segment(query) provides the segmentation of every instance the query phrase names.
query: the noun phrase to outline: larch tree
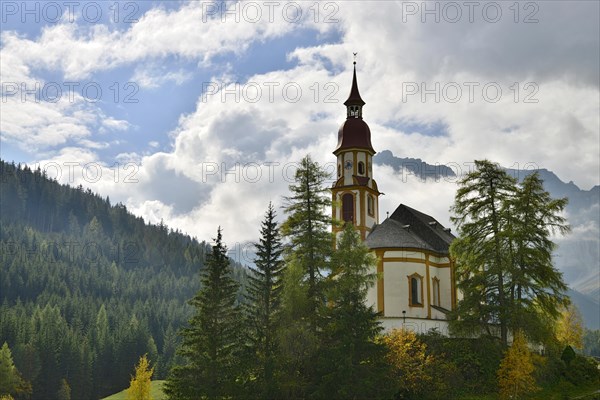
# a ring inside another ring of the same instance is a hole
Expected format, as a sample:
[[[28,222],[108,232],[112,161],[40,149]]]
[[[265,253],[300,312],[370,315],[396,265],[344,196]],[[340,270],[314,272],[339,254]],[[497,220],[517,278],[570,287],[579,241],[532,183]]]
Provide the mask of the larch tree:
[[[533,374],[535,369],[525,336],[521,331],[516,331],[512,345],[506,352],[505,356],[502,360],[498,372],[498,383],[500,398],[505,399],[517,400],[523,398],[529,394],[538,390]]]
[[[457,225],[459,236],[451,245],[450,252],[456,263],[456,276],[459,288],[465,296],[458,304],[456,312],[459,318],[453,320],[452,327],[459,330],[466,329],[473,331],[490,330],[490,324],[499,325],[501,341],[506,345],[508,336],[509,321],[508,284],[506,280],[507,265],[505,232],[506,204],[516,192],[516,181],[499,166],[487,160],[475,161],[475,169],[462,178],[451,210],[454,215],[451,220]]]
[[[220,227],[212,251],[208,256],[201,277],[201,288],[197,294],[189,303],[195,308],[195,313],[189,321],[189,326],[181,331],[182,343],[178,353],[188,361],[183,365],[174,367],[165,385],[165,392],[171,400],[196,400],[202,398],[213,399],[233,396],[238,389],[237,379],[240,374],[237,353],[241,347],[241,311],[236,302],[238,291],[238,285],[233,278],[226,247],[223,243]]]
[[[151,379],[154,372],[154,368],[150,366],[147,356],[143,354],[140,358],[138,363],[135,367],[135,372],[130,381],[130,385],[126,392],[126,400],[152,400],[151,393]]]
[[[583,342],[584,332],[583,319],[577,307],[573,303],[563,308],[556,327],[556,338],[563,347],[568,346],[579,349],[583,349]]]
[[[328,190],[324,185],[329,174],[307,155],[301,162],[295,174],[295,183],[290,185],[291,196],[285,198],[287,204],[284,210],[288,216],[282,227],[282,234],[289,239],[289,246],[286,253],[287,260],[293,259],[303,270],[306,276],[309,311],[308,319],[312,331],[316,333],[319,316],[319,307],[324,302],[322,285],[324,273],[329,267],[328,263],[332,250],[332,239],[330,231],[331,218],[326,212],[331,203]]]
[[[277,223],[275,220],[276,214],[271,202],[261,226],[261,236],[256,246],[256,254],[255,265],[248,276],[245,313],[249,326],[248,332],[250,340],[250,352],[253,362],[258,386],[254,395],[264,399],[276,398],[276,386],[274,374],[277,340],[281,309],[281,292],[283,285],[284,264],[282,258],[283,247]]]
[[[562,214],[567,202],[567,198],[553,199],[545,189],[538,173],[534,172],[523,179],[522,183],[518,186],[515,195],[509,200],[507,209],[506,238],[509,244],[509,267],[510,279],[509,283],[511,311],[510,326],[513,331],[522,330],[529,338],[542,342],[550,338],[561,309],[567,305],[568,299],[565,293],[567,289],[561,274],[553,265],[552,253],[556,246],[551,239],[552,233],[565,234],[571,230]]]
[[[456,332],[482,333],[495,334],[493,327],[498,326],[502,342],[506,347],[508,340],[508,332],[520,330],[530,339],[537,342],[546,342],[551,339],[555,323],[563,306],[567,304],[566,287],[561,274],[553,265],[552,255],[555,245],[551,239],[553,234],[566,234],[570,229],[562,213],[566,205],[567,199],[553,199],[544,188],[538,172],[530,174],[519,184],[499,166],[488,161],[475,161],[476,170],[468,174],[461,180],[452,209],[454,215],[452,219],[458,227],[459,236],[451,245],[450,252],[456,263],[456,276],[459,288],[464,295],[457,305],[451,325]]]

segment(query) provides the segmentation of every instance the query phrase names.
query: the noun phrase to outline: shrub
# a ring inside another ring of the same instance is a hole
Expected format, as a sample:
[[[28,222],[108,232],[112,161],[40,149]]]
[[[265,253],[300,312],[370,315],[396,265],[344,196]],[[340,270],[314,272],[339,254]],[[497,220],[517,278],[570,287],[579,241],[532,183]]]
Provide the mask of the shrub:
[[[565,379],[575,385],[591,384],[600,382],[600,373],[597,362],[591,358],[579,355],[576,355],[575,357],[565,369],[564,374]]]
[[[497,391],[496,373],[503,355],[503,349],[499,341],[488,337],[483,337],[470,339],[466,338],[449,338],[434,333],[425,335],[421,335],[420,339],[428,345],[428,352],[437,356],[443,354],[445,359],[451,361],[456,367],[459,378],[454,377],[455,382],[454,387],[460,387],[462,392],[473,393],[488,393]]]

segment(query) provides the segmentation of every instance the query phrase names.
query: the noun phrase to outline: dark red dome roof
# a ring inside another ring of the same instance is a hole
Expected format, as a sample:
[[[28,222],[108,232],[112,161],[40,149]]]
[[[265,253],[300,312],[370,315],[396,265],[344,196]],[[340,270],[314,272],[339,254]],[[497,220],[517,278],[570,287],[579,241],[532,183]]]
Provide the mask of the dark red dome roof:
[[[362,118],[348,118],[340,127],[338,133],[338,144],[334,152],[344,149],[355,148],[360,148],[368,150],[375,153],[371,143],[371,135],[369,127]]]

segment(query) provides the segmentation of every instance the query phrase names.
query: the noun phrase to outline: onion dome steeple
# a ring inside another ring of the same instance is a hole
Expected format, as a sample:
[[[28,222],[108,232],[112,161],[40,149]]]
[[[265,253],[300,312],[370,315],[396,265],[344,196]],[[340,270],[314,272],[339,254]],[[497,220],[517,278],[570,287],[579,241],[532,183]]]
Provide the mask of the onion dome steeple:
[[[348,98],[344,103],[347,109],[347,118],[338,131],[338,144],[334,152],[336,155],[340,150],[353,148],[358,149],[364,149],[368,151],[372,154],[376,154],[371,145],[371,136],[369,126],[363,121],[362,114],[362,107],[366,104],[361,97],[358,88],[356,73],[356,61],[354,61],[353,78],[351,90]]]

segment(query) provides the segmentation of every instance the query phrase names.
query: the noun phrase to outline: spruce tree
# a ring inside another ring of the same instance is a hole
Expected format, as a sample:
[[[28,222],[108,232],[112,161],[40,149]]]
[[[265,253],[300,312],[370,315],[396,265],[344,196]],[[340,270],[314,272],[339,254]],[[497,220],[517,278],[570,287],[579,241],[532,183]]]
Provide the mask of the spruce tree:
[[[256,254],[255,265],[248,277],[246,300],[247,300],[246,314],[249,325],[250,348],[258,387],[254,395],[264,399],[275,398],[274,364],[276,353],[276,341],[281,305],[281,294],[284,265],[281,257],[283,247],[275,218],[276,214],[271,202],[261,226],[261,237],[256,245]]]
[[[348,223],[345,227],[331,260],[332,272],[329,278],[327,293],[328,306],[324,313],[326,322],[321,335],[322,349],[318,358],[320,379],[316,394],[317,398],[351,399],[358,398],[388,398],[393,394],[384,388],[389,387],[387,365],[384,360],[386,352],[385,344],[375,341],[382,328],[378,319],[378,313],[366,303],[367,292],[376,279],[375,258],[361,241],[352,224]]]
[[[171,400],[196,400],[202,398],[213,399],[233,396],[236,392],[236,380],[239,374],[237,353],[240,348],[240,311],[236,301],[238,285],[231,277],[232,273],[226,247],[222,242],[222,235],[220,227],[212,251],[208,256],[201,278],[201,288],[197,294],[189,303],[197,310],[189,322],[189,326],[182,331],[182,344],[178,353],[186,359],[186,364],[174,367],[165,385],[165,392]]]
[[[60,386],[59,391],[58,391],[56,396],[57,400],[71,400],[71,389],[66,379],[62,378],[60,382]],[[137,400],[139,399],[134,399]]]
[[[316,374],[315,361],[319,356],[319,339],[316,332],[312,330],[307,322],[307,316],[310,312],[310,307],[308,299],[308,285],[305,280],[305,273],[303,267],[292,258],[287,260],[283,280],[281,320],[277,343],[277,381],[279,388],[280,398],[293,399],[299,399],[306,398],[310,392],[314,390],[316,381],[320,379]]]
[[[3,345],[0,349],[0,395],[23,395],[30,394],[31,390],[29,384],[23,380],[13,361],[11,350],[5,341]]]
[[[320,306],[324,301],[322,284],[324,271],[328,270],[328,263],[332,248],[330,228],[331,224],[331,218],[326,212],[331,203],[327,190],[324,186],[326,180],[329,176],[322,168],[307,155],[301,162],[295,174],[295,183],[289,186],[292,195],[285,198],[287,204],[285,211],[289,216],[282,226],[282,233],[290,242],[286,256],[288,260],[294,259],[304,271],[307,283],[309,310],[308,320],[312,331],[316,333]]]

